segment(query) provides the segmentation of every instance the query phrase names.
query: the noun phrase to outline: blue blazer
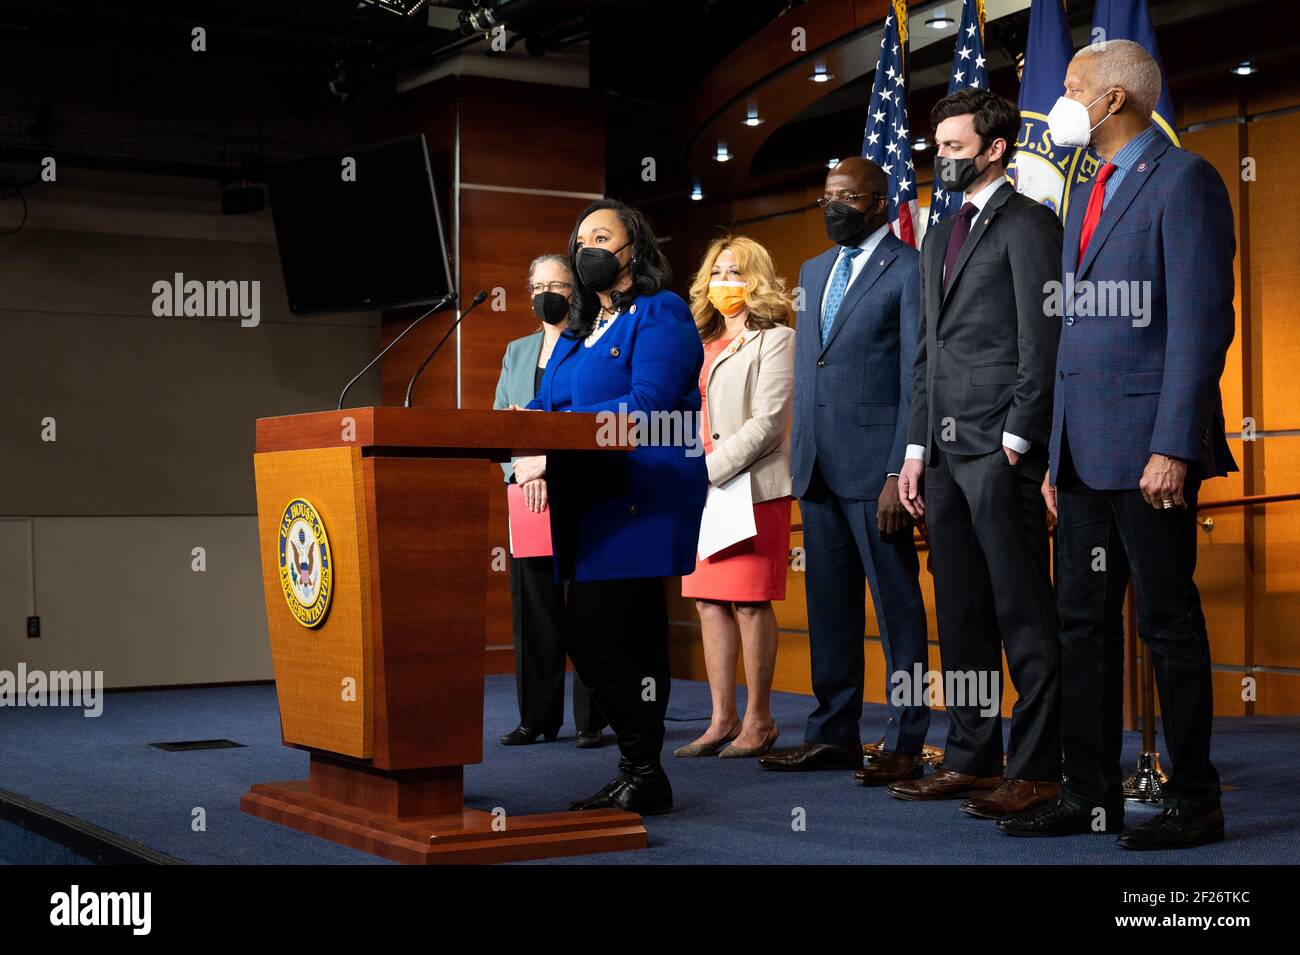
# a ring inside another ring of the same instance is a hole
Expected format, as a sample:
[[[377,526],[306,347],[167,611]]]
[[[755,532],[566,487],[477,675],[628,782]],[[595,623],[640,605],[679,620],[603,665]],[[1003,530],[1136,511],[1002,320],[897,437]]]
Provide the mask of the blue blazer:
[[[1067,437],[1072,463],[1085,484],[1097,490],[1135,490],[1152,452],[1199,463],[1202,477],[1220,476],[1238,469],[1227,444],[1219,383],[1235,328],[1233,298],[1234,223],[1228,194],[1218,173],[1205,159],[1176,147],[1160,135],[1144,150],[1105,208],[1082,261],[1078,261],[1079,237],[1093,183],[1071,199],[1062,254],[1064,316],[1058,351],[1050,453],[1052,482],[1056,482],[1063,434]],[[1095,289],[1094,303],[1107,296],[1105,283],[1122,282],[1130,289],[1130,307],[1124,315],[1080,315],[1080,281]],[[1144,315],[1135,314],[1133,291],[1143,296]]]
[[[838,245],[803,264],[798,285],[804,292],[796,323],[795,394],[792,439],[793,496],[802,497],[807,492],[815,458],[830,489],[841,497],[867,501],[878,497],[888,474],[899,472],[905,455],[920,304],[918,252],[887,231],[847,292],[823,347],[820,335],[821,302],[839,253]]]
[[[691,313],[681,297],[666,291],[638,298],[589,349],[577,338],[562,336],[549,359],[538,396],[529,406],[549,411],[634,413],[671,412],[684,429],[677,443],[643,444],[631,452],[549,453],[547,467],[548,497],[557,577],[579,581],[684,575],[694,571],[701,517],[708,486],[706,463],[697,428],[701,403],[698,381],[703,362],[703,347]],[[572,392],[567,402],[555,394],[556,375],[564,376]]]

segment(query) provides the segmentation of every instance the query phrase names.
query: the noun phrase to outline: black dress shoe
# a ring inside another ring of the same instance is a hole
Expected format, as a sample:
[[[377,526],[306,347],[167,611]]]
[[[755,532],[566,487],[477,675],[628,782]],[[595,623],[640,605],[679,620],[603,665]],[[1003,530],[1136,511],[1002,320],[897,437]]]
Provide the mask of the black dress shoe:
[[[539,736],[544,736],[547,742],[553,742],[558,736],[558,729],[549,732],[533,729],[522,724],[500,738],[501,745],[525,745],[534,743]]]
[[[603,731],[598,729],[594,731],[579,731],[577,734],[576,744],[577,748],[595,748],[601,746],[604,740]]]
[[[838,770],[855,770],[863,768],[863,752],[860,744],[844,746],[810,742],[804,742],[800,747],[773,752],[760,758],[758,763],[765,769],[784,771]]]
[[[635,763],[621,761],[619,774],[599,792],[590,798],[571,804],[569,808],[573,811],[610,808],[646,815],[662,814],[671,811],[673,807],[672,789],[666,774],[659,763]]]
[[[1136,850],[1189,848],[1220,841],[1224,838],[1224,818],[1220,807],[1197,809],[1174,805],[1167,807],[1157,816],[1138,825],[1120,835],[1116,843],[1122,847]]]
[[[1124,811],[1122,805],[1106,811],[1103,825],[1096,827],[1094,807],[1073,803],[1062,798],[1042,805],[1028,812],[1006,816],[996,821],[997,828],[1008,835],[1035,837],[1060,836],[1123,831]]]

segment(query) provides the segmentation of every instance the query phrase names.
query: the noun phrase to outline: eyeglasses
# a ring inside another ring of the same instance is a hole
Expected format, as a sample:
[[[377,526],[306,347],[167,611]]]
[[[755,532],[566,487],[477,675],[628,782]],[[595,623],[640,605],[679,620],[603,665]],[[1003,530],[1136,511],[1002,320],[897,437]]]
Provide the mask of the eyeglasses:
[[[833,195],[825,194],[816,200],[816,204],[822,209],[826,209],[832,201],[837,201],[845,203],[849,203],[865,197],[878,198],[881,194],[872,192],[874,193],[848,194]]]
[[[548,291],[561,294],[572,289],[571,283],[565,282],[551,282],[547,283],[534,283],[528,286],[533,295],[541,294]]]

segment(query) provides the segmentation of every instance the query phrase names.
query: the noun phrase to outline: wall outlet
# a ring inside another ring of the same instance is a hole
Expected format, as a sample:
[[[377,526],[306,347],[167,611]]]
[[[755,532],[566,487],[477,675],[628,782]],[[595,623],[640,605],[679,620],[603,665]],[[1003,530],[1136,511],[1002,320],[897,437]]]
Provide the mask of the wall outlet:
[[[41,637],[40,624],[40,616],[29,616],[27,619],[27,636],[29,639]]]

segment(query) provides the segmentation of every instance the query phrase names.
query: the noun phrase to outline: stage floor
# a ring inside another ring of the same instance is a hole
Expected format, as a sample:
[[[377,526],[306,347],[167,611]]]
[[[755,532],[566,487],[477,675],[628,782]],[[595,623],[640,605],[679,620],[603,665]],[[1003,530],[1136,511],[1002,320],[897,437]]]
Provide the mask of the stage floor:
[[[559,859],[537,864],[778,864],[1186,864],[1295,863],[1300,857],[1300,718],[1217,719],[1213,754],[1225,784],[1226,841],[1188,852],[1136,853],[1118,849],[1107,835],[1029,841],[1003,836],[988,822],[964,816],[953,802],[909,804],[856,784],[849,772],[782,774],[763,771],[751,760],[675,759],[670,750],[696,737],[708,720],[708,689],[698,682],[674,682],[664,760],[677,797],[675,813],[645,819],[650,842],[648,850]],[[78,709],[10,708],[0,712],[0,787],[191,864],[387,864],[383,860],[241,814],[238,801],[252,783],[306,778],[308,756],[280,744],[274,688],[265,686],[108,694],[101,717],[87,720]],[[496,738],[518,722],[513,677],[488,677],[486,688],[484,762],[465,770],[465,804],[485,811],[501,806],[509,813],[554,812],[600,788],[614,774],[617,751],[612,742],[592,751],[575,749],[570,724],[557,742],[506,748]],[[55,845],[47,851],[15,827],[0,824],[0,862],[68,862],[67,851]],[[799,743],[812,698],[778,693],[773,705],[785,746]],[[241,748],[165,752],[149,743],[229,738]],[[877,739],[884,720],[884,706],[866,706],[862,724],[864,741]],[[941,746],[947,720],[936,711],[929,740]],[[1125,766],[1133,765],[1139,736],[1126,733]],[[793,831],[792,818],[803,809],[806,831]],[[1140,821],[1155,810],[1138,806],[1128,818]],[[199,808],[206,820],[203,832],[191,825]]]

